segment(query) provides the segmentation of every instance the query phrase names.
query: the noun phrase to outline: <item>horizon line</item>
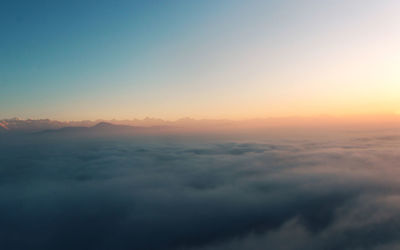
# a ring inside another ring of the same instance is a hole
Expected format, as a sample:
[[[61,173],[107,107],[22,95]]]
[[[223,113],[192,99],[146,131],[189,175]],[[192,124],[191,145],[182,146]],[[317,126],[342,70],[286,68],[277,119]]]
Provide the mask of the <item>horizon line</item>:
[[[231,121],[235,122],[257,120],[280,119],[304,119],[323,118],[340,119],[363,118],[385,117],[400,118],[400,112],[396,112],[394,113],[386,113],[364,114],[346,114],[342,115],[330,114],[308,115],[297,115],[275,116],[260,117],[240,118],[197,118],[188,116],[184,116],[180,118],[174,119],[169,119],[147,116],[143,118],[131,117],[133,118],[112,118],[82,119],[70,119],[72,120],[49,118],[36,118],[28,117],[24,118],[20,117],[0,118],[0,121],[11,120],[17,120],[26,121],[30,120],[35,121],[45,120],[61,122],[82,122],[84,121],[88,122],[107,121],[137,121],[154,120],[158,120],[166,122],[176,122],[184,120],[205,121]]]

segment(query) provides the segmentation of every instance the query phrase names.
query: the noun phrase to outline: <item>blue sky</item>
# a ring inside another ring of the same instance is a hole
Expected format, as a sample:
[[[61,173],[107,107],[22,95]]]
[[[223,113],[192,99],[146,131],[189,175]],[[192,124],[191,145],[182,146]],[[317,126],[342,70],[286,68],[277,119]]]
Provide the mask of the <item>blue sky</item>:
[[[128,118],[151,116],[172,119],[187,116],[202,118],[234,118],[297,114],[293,108],[299,108],[299,114],[339,113],[347,106],[353,113],[366,108],[373,112],[397,112],[398,96],[394,95],[399,78],[395,71],[397,61],[399,36],[398,17],[399,4],[395,1],[352,1],[58,1],[2,1],[0,11],[0,117],[9,117],[69,119]],[[355,69],[349,73],[349,66]]]

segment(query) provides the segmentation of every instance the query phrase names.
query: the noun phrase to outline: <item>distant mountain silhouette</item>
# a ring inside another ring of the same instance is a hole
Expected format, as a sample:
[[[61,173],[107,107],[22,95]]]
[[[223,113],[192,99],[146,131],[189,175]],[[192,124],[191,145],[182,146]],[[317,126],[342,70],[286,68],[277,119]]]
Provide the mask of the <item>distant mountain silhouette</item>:
[[[400,129],[400,115],[377,115],[375,116],[351,116],[345,117],[319,116],[301,117],[301,116],[252,119],[235,120],[221,119],[199,119],[185,118],[170,121],[166,120],[152,118],[125,120],[102,120],[64,121],[60,121],[48,119],[27,119],[13,118],[0,120],[0,133],[14,135],[18,134],[23,135],[39,133],[77,135],[93,134],[104,135],[109,134],[153,133],[163,132],[168,128],[168,133],[183,132],[209,132],[214,131],[220,133],[224,133],[228,131],[252,131],[262,129],[291,128],[340,127],[348,129],[360,129],[361,126],[368,130],[374,127],[393,129]]]
[[[21,132],[32,133],[46,131],[46,132],[63,129],[64,132],[71,131],[86,130],[87,128],[94,127],[97,129],[104,128],[108,128],[109,130],[112,126],[129,126],[138,128],[146,128],[144,127],[155,129],[157,125],[159,129],[166,126],[170,127],[175,125],[174,122],[170,122],[159,119],[152,119],[148,118],[140,120],[136,119],[132,120],[100,120],[92,121],[88,120],[78,121],[61,121],[46,119],[37,119],[39,120],[27,119],[12,118],[10,119],[6,119],[0,120],[0,131],[9,132]],[[119,127],[119,129],[125,129],[122,127]],[[126,129],[130,129],[129,127],[124,128]]]
[[[119,125],[114,125],[111,123],[105,122],[101,122],[97,124],[92,127],[93,128],[108,128],[117,126]]]
[[[163,126],[151,127],[143,127],[124,125],[119,125],[106,122],[102,122],[90,127],[65,127],[57,129],[44,130],[38,133],[42,134],[46,134],[69,135],[103,135],[134,134],[146,132],[155,132],[168,128]]]
[[[126,130],[139,129],[143,129],[146,127],[141,127],[125,125],[118,125],[106,122],[101,122],[91,127],[90,128],[90,129],[99,130]]]

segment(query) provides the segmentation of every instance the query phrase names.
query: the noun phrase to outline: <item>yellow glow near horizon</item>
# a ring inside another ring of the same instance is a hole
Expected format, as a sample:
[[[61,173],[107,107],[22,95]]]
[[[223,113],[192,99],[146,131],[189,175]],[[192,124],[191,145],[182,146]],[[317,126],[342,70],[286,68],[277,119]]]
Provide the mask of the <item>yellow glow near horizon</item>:
[[[0,95],[0,117],[50,118],[63,120],[108,119],[126,119],[152,117],[172,120],[184,117],[219,119],[235,119],[295,116],[379,114],[398,114],[400,106],[400,2],[392,0],[375,1],[340,0],[336,1],[284,1],[273,4],[269,1],[205,3],[179,15],[173,11],[164,13],[172,22],[161,22],[150,7],[148,19],[161,25],[148,25],[154,29],[148,33],[148,27],[128,18],[127,23],[115,21],[116,34],[110,33],[107,39],[96,33],[86,39],[86,33],[65,37],[74,47],[51,51],[52,46],[58,48],[60,43],[51,44],[52,39],[40,41],[43,46],[34,57],[20,54],[21,65],[13,65],[14,56],[2,65],[12,65],[2,72]],[[14,51],[25,51],[17,46]],[[137,29],[127,28],[135,24]]]

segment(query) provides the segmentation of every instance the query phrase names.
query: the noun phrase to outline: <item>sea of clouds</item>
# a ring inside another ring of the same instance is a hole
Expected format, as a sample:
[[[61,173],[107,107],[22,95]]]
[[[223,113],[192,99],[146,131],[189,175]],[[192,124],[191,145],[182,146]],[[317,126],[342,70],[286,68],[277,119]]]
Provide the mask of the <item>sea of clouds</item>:
[[[0,138],[0,245],[3,250],[28,249],[74,249],[119,250],[144,249],[202,250],[273,249],[301,250],[360,249],[383,250],[400,248],[400,138],[397,133],[347,133],[343,136],[332,138],[288,137],[240,140],[232,138],[201,140],[169,137],[165,138],[65,138],[49,138],[38,135]]]

